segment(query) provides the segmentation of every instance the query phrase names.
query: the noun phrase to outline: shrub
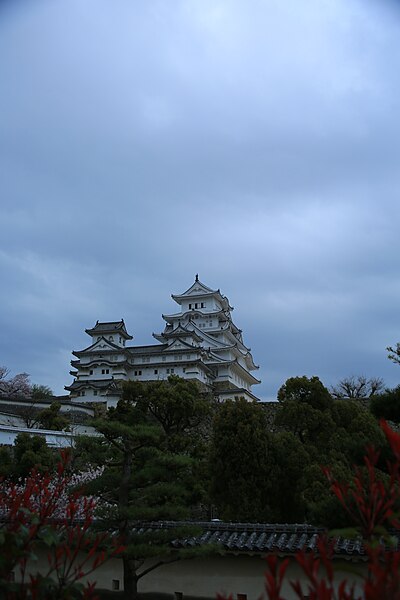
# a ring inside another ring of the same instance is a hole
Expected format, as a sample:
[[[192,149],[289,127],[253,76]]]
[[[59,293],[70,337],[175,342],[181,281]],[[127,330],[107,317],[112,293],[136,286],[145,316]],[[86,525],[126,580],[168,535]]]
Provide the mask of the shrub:
[[[6,600],[56,600],[70,600],[80,598],[94,598],[95,582],[83,584],[82,579],[91,575],[107,558],[117,555],[121,550],[107,532],[94,534],[92,525],[96,499],[82,497],[78,491],[70,492],[71,479],[66,470],[68,461],[67,454],[62,454],[56,475],[42,474],[33,469],[27,478],[19,482],[3,480],[0,485],[0,597]],[[40,572],[32,573],[28,561],[35,559],[39,548],[45,548],[47,557],[47,567]]]

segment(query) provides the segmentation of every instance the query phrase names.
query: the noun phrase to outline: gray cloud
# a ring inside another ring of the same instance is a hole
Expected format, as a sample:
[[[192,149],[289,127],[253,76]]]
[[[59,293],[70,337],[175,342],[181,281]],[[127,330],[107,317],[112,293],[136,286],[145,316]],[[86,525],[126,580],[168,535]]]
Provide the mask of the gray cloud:
[[[208,286],[220,287],[236,307],[234,315],[261,368],[260,396],[272,398],[285,378],[297,374],[320,375],[327,385],[350,373],[383,376],[390,386],[398,382],[398,369],[386,359],[385,346],[399,340],[398,313],[400,294],[398,259],[400,124],[399,118],[400,16],[396,3],[367,1],[255,2],[213,0],[128,2],[45,1],[4,5],[0,25],[0,69],[3,87],[0,99],[0,160],[1,214],[0,269],[2,283],[0,361],[15,371],[29,371],[34,381],[51,385],[59,394],[69,381],[69,352],[87,344],[83,330],[99,319],[125,318],[138,343],[149,343],[151,332],[162,329],[161,313],[172,309],[170,293],[185,290],[197,271]]]

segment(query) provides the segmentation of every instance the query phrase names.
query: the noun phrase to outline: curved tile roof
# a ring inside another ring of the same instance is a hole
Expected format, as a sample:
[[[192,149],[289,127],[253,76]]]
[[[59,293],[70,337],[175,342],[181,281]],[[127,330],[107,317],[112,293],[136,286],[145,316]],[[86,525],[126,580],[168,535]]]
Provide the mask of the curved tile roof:
[[[199,528],[199,534],[185,538],[177,538],[171,543],[174,548],[187,548],[209,544],[218,545],[227,551],[242,553],[263,553],[273,552],[286,555],[293,554],[302,549],[307,552],[316,551],[318,539],[327,533],[324,529],[304,524],[265,524],[210,522],[168,522],[142,523],[133,528],[132,533],[147,532],[163,529],[173,529],[178,527],[195,526]],[[335,555],[351,558],[362,558],[366,556],[366,551],[361,539],[348,539],[340,537],[335,540],[334,549]],[[394,532],[394,537],[397,541],[395,548],[396,551],[400,550],[400,532]]]
[[[126,328],[123,318],[119,321],[105,322],[101,322],[97,321],[93,328],[85,329],[85,332],[89,335],[94,335],[101,334],[105,332],[110,333],[117,332],[127,339],[133,339],[133,336],[129,335]]]

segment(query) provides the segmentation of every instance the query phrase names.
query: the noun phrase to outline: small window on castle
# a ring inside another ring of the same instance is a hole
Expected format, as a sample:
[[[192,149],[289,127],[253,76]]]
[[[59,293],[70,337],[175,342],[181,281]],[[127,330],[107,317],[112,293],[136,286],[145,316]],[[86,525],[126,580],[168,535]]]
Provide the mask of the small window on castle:
[[[96,390],[94,390],[94,396],[97,396],[98,395],[98,391]]]
[[[85,396],[85,391],[84,389],[81,393],[81,396]]]
[[[106,374],[109,374],[109,369],[106,369]]]
[[[174,368],[171,368],[170,372],[171,370],[171,374],[173,374],[175,372]]]
[[[198,307],[198,303],[195,303],[195,309],[199,308]]]
[[[170,369],[168,367],[166,370],[167,375],[168,374],[170,373]]]
[[[163,363],[164,362],[166,361],[166,357],[164,355],[162,358]]]
[[[205,303],[203,302],[201,302],[201,308],[205,308]]]
[[[90,375],[93,375],[93,370],[92,368],[89,372]]]
[[[154,369],[154,374],[157,375],[158,373],[158,369]]]
[[[192,307],[192,305],[190,302],[189,304],[189,309],[193,308]]]

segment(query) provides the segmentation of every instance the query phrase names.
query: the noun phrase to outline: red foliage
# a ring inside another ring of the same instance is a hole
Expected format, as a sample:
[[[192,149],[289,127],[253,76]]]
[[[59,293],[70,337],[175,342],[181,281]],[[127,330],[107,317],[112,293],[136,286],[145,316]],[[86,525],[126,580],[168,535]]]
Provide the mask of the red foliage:
[[[355,600],[354,590],[354,586],[349,586],[346,580],[341,581],[338,586],[334,584],[333,549],[333,541],[323,537],[318,540],[317,547],[317,553],[307,553],[302,551],[296,554],[296,560],[306,577],[307,581],[307,590],[303,591],[303,587],[299,581],[291,582],[291,586],[300,600],[307,598],[311,600]]]
[[[268,596],[269,600],[284,600],[281,594],[281,589],[283,582],[284,577],[289,561],[288,559],[284,559],[280,565],[276,556],[272,555],[267,558],[268,570],[265,575],[265,586]]]
[[[56,476],[42,475],[34,471],[30,475],[23,483],[1,482],[0,489],[0,596],[6,600],[45,599],[94,598],[94,583],[86,583],[85,587],[80,581],[96,570],[107,558],[119,554],[121,550],[107,533],[94,534],[92,529],[95,500],[81,497],[78,493],[69,493],[70,478],[66,473],[67,455],[63,453]],[[47,552],[47,568],[39,573],[33,573],[27,561],[34,561],[39,548],[45,548]]]
[[[398,489],[400,478],[399,468],[400,464],[400,436],[389,428],[384,421],[382,426],[392,449],[395,459],[387,465],[389,476],[389,482],[385,482],[377,476],[376,468],[379,458],[379,453],[373,447],[368,447],[364,458],[365,466],[364,470],[355,466],[355,474],[353,480],[350,484],[336,481],[331,476],[329,469],[324,469],[326,475],[331,484],[331,489],[347,512],[353,522],[357,523],[364,540],[369,541],[381,533],[386,526],[399,528],[399,522],[394,509],[399,500],[399,493]]]

